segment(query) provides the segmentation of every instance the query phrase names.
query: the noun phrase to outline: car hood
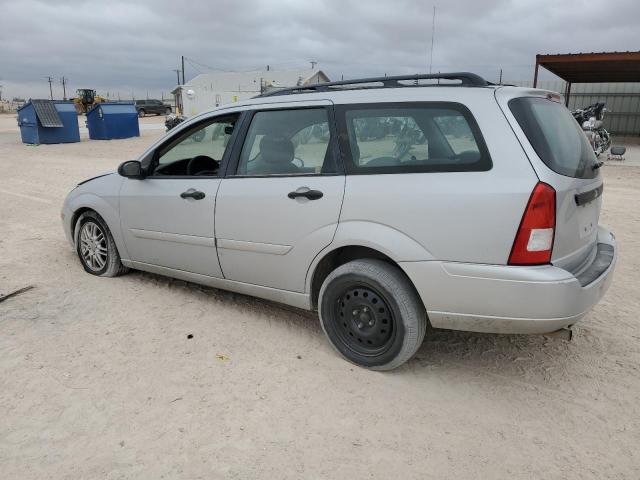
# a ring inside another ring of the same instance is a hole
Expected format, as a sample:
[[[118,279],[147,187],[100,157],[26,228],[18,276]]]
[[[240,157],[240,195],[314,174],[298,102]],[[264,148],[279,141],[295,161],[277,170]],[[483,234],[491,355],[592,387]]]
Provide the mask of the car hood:
[[[93,180],[103,177],[115,174],[117,172],[112,171],[110,172],[104,173],[87,179],[82,181],[77,184],[79,186],[87,183]]]

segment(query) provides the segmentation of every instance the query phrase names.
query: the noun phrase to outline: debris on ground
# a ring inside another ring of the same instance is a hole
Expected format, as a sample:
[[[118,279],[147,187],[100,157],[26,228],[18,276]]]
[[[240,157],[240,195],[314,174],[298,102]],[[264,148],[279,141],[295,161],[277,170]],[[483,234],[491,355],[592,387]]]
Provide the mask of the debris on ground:
[[[24,287],[6,294],[0,294],[0,302],[2,302],[12,297],[13,297],[30,290],[34,288],[34,285],[29,285]]]

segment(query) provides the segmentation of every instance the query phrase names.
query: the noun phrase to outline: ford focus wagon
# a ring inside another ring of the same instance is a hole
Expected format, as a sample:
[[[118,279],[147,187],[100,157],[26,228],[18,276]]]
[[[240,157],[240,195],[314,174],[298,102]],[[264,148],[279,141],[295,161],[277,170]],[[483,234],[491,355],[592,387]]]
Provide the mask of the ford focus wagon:
[[[408,360],[422,344],[428,322],[434,327],[497,333],[545,333],[572,326],[596,304],[610,285],[617,256],[613,234],[598,224],[603,188],[601,169],[582,131],[555,93],[541,90],[492,85],[474,74],[461,73],[352,80],[284,89],[198,115],[167,133],[136,160],[124,162],[116,172],[82,182],[66,198],[62,212],[64,230],[87,273],[111,278],[134,268],[316,311],[330,344],[349,361],[376,370],[391,370]]]

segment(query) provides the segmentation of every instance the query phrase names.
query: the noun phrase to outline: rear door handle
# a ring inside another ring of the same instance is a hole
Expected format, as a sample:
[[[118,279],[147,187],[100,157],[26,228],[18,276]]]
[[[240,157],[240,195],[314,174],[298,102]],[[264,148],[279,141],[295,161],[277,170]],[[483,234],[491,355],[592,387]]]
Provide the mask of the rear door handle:
[[[316,190],[310,190],[306,187],[302,187],[297,190],[287,194],[290,199],[295,199],[300,197],[304,197],[310,200],[315,200],[319,199],[323,197],[323,192]]]
[[[194,189],[190,189],[180,194],[180,197],[184,199],[188,198],[192,198],[196,200],[200,200],[205,198],[205,193]]]

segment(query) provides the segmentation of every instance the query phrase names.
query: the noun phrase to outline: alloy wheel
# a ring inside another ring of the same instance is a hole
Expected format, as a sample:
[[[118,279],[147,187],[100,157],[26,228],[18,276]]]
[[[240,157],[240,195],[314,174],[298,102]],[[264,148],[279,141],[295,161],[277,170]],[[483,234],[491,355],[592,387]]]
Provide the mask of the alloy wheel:
[[[101,226],[91,221],[87,221],[82,227],[80,233],[80,254],[86,266],[94,272],[98,272],[105,268],[108,259],[107,240]]]

